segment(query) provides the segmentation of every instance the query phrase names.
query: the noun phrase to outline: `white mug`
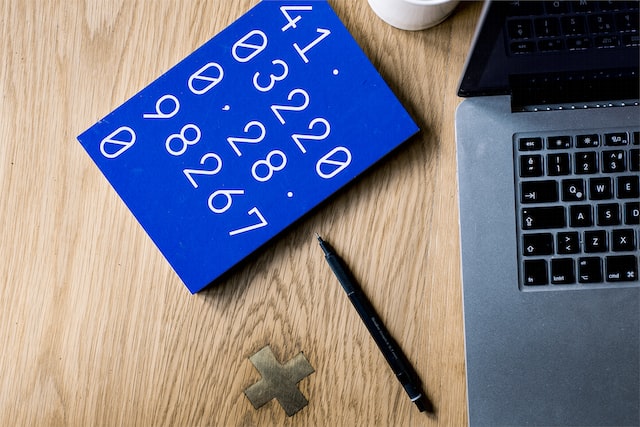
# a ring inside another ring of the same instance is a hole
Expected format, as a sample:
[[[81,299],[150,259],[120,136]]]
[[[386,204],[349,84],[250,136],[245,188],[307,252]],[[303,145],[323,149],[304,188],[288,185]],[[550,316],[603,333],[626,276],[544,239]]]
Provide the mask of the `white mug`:
[[[377,15],[383,20],[394,27],[405,30],[422,30],[437,25],[447,18],[460,1],[444,0],[368,0],[370,6]]]

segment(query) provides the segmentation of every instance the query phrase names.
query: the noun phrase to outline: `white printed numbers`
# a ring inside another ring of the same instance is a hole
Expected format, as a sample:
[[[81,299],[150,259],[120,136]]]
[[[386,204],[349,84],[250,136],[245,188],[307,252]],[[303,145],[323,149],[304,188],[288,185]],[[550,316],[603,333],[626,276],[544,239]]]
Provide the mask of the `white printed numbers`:
[[[313,7],[309,5],[307,6],[280,6],[280,10],[288,22],[288,23],[280,30],[284,32],[290,28],[297,28],[296,23],[302,18],[299,15],[294,18],[292,18],[288,11],[311,11]]]
[[[194,178],[194,175],[206,175],[210,176],[215,175],[221,171],[222,167],[222,159],[217,154],[213,153],[207,153],[200,159],[200,164],[204,166],[206,162],[210,159],[215,159],[216,163],[216,167],[209,169],[184,169],[183,172],[188,179],[195,189],[199,187]]]
[[[255,214],[258,218],[259,221],[255,224],[250,225],[242,228],[230,231],[228,235],[233,236],[257,229],[268,225],[268,223],[257,207],[255,207],[248,211],[248,215],[252,215]]]
[[[209,208],[213,213],[220,214],[224,213],[231,207],[232,203],[232,195],[243,195],[246,191],[239,189],[235,190],[217,190],[211,194],[208,200],[208,204]],[[216,207],[214,202],[216,198],[219,198],[219,196],[223,197],[226,202],[222,207],[218,208]]]
[[[258,82],[260,78],[260,73],[258,72],[254,73],[253,82],[254,86],[258,91],[263,92],[267,92],[274,88],[276,82],[284,80],[288,76],[289,70],[287,63],[280,59],[272,60],[272,65],[279,65],[282,69],[282,73],[278,75],[272,74],[269,75],[270,81],[267,86],[261,86]]]
[[[213,62],[209,62],[194,73],[193,73],[188,80],[188,86],[192,93],[199,95],[204,94],[220,83],[224,76],[224,69],[217,63]]]
[[[233,201],[232,197],[245,194],[244,190],[239,189],[237,190],[220,190],[216,191],[210,195],[208,202],[209,209],[214,213],[219,214],[225,213],[231,206]],[[257,207],[254,207],[248,211],[248,216],[256,215],[258,219],[258,222],[241,228],[229,231],[229,235],[233,236],[257,229],[268,225],[268,223]],[[222,197],[226,201],[222,207],[216,207],[214,203],[215,199]]]
[[[309,131],[314,130],[315,124],[320,124],[324,126],[325,131],[321,135],[303,134],[294,134],[291,136],[294,141],[301,151],[302,153],[306,153],[307,151],[305,147],[302,143],[302,141],[307,140],[311,140],[320,141],[325,139],[329,136],[330,132],[330,124],[326,119],[322,118],[316,118],[311,121],[308,127]]]
[[[332,178],[342,171],[351,163],[352,157],[351,152],[346,147],[338,146],[321,158],[316,165],[316,172],[321,178],[328,179]]]
[[[187,124],[181,128],[180,133],[170,135],[166,140],[165,145],[166,149],[171,155],[178,156],[184,154],[189,146],[197,144],[200,140],[201,136],[201,132],[198,126],[194,124]],[[175,146],[179,146],[179,149],[175,150]],[[173,141],[178,141],[177,143]]]
[[[244,63],[249,61],[264,50],[268,43],[266,34],[260,30],[252,30],[234,44],[232,50],[232,55],[236,61]]]
[[[294,42],[293,46],[296,50],[305,63],[309,62],[308,56],[307,58],[306,53],[314,47],[324,39],[329,36],[331,32],[327,29],[317,28],[317,32],[321,35],[319,36],[305,47],[301,49],[298,44]]]
[[[242,154],[238,148],[236,144],[241,143],[249,143],[253,144],[260,143],[265,138],[266,132],[265,126],[261,122],[257,121],[250,121],[244,128],[244,132],[248,133],[251,128],[256,127],[260,128],[260,135],[254,138],[236,137],[228,137],[227,141],[238,156],[242,156]]]
[[[148,119],[168,119],[174,117],[178,112],[180,108],[180,103],[177,97],[168,94],[159,98],[155,106],[155,113],[147,113],[143,114],[143,118]],[[173,105],[173,109],[167,112],[163,111],[162,108],[163,103],[168,104],[164,101],[170,101],[169,103]]]
[[[289,94],[287,98],[289,101],[293,101],[293,98],[297,95],[301,95],[303,99],[300,105],[272,105],[271,109],[278,119],[281,124],[285,124],[285,120],[280,112],[281,111],[302,111],[308,107],[310,99],[308,94],[305,90],[301,89],[293,89]]]
[[[287,158],[284,152],[277,150],[272,150],[267,156],[265,160],[260,160],[256,161],[252,167],[252,175],[257,181],[261,182],[265,182],[271,179],[274,172],[280,171],[284,169],[287,163]],[[272,160],[274,156],[280,157],[280,161],[278,165],[274,165]],[[264,171],[265,167],[267,171],[266,175],[258,175],[258,170]]]
[[[121,126],[102,140],[100,144],[100,151],[104,157],[111,159],[115,159],[127,150],[133,146],[136,140],[136,135],[134,130],[127,126]]]

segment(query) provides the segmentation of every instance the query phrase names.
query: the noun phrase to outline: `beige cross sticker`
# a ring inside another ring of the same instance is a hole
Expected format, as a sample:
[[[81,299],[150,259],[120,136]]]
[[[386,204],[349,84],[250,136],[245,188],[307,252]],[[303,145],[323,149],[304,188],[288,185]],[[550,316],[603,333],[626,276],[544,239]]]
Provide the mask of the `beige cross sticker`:
[[[268,402],[275,398],[285,411],[288,416],[294,415],[308,404],[306,397],[299,391],[297,384],[303,379],[315,371],[301,352],[292,359],[284,364],[278,362],[268,345],[249,358],[252,363],[261,374],[262,379],[245,390],[245,394],[254,407],[258,409]]]

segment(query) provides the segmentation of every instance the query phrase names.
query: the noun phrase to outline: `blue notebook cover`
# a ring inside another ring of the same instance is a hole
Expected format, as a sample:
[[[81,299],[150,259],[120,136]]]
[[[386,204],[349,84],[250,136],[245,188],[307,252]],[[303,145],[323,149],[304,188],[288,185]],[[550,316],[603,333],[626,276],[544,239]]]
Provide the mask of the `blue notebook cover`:
[[[326,1],[263,1],[77,138],[191,292],[200,291],[418,131],[417,127]]]

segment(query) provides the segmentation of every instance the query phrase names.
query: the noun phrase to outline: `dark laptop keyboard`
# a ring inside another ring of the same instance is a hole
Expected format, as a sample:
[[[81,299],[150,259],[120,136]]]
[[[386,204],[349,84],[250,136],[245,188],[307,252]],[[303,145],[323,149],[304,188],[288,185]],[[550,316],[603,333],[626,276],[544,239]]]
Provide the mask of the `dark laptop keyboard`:
[[[528,54],[536,52],[550,52],[568,50],[581,50],[603,48],[635,47],[640,45],[638,1],[561,1],[533,2],[510,2],[508,13],[510,17],[505,24],[509,51],[513,54]]]
[[[604,131],[565,131],[540,134],[523,133],[514,135],[519,267],[520,286],[524,289],[552,289],[590,287],[639,286],[640,232],[640,135],[639,129],[609,129]]]

